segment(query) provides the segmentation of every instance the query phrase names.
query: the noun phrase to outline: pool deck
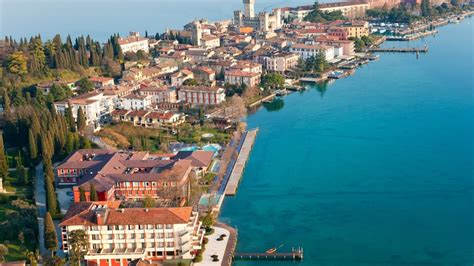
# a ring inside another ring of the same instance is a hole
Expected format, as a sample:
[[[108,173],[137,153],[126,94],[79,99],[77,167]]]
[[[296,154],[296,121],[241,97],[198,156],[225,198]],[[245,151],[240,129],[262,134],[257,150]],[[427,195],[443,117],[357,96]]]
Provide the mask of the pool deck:
[[[249,157],[254,142],[258,131],[258,127],[257,129],[251,130],[247,132],[246,137],[243,143],[242,147],[238,156],[236,162],[229,179],[227,186],[225,190],[225,195],[235,195],[247,161]]]

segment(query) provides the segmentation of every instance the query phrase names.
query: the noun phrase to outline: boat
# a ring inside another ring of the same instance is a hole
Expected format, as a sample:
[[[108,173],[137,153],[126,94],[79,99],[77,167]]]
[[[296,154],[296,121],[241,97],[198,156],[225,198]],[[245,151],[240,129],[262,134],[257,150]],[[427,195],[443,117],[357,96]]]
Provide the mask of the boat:
[[[279,248],[283,247],[283,244],[279,245],[281,246],[271,248],[266,251],[265,253],[270,254],[272,254],[276,252]]]

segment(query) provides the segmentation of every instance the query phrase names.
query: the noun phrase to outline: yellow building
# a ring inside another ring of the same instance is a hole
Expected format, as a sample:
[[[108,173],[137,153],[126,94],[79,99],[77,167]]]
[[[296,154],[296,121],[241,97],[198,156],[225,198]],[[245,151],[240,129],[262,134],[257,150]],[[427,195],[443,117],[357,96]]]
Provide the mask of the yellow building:
[[[352,22],[347,22],[343,24],[344,29],[346,29],[349,38],[351,37],[355,37],[360,38],[364,36],[368,36],[370,32],[369,29],[369,25],[367,21],[350,21]]]

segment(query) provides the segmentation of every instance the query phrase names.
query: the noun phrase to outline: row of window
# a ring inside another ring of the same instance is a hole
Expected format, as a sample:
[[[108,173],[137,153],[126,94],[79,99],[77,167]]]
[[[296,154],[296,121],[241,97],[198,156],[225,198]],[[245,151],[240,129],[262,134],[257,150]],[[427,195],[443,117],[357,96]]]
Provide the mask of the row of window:
[[[145,236],[147,239],[160,238],[165,238],[165,234],[164,233],[160,233],[154,234],[155,233],[150,233],[146,235],[145,233],[140,233],[134,234],[136,233],[132,233],[130,234],[118,234],[114,235],[110,234],[106,235],[95,234],[91,234],[91,239],[94,240],[102,240],[123,239],[145,239]],[[169,232],[171,233],[166,233],[166,238],[172,238],[174,237],[174,233]]]
[[[167,225],[159,224],[154,225],[151,224],[147,225],[107,225],[107,230],[125,230],[125,229],[129,230],[133,230],[137,229],[139,230],[143,230],[148,229],[146,230],[155,229],[161,229],[165,228],[168,229],[172,229],[174,225],[170,224],[165,224]],[[99,231],[99,226],[89,226],[89,230],[92,231]]]
[[[118,187],[150,187],[150,185],[151,183],[151,187],[157,187],[157,185],[161,185],[159,186],[164,187],[172,186],[172,187],[176,186],[176,182],[116,182],[115,186]]]

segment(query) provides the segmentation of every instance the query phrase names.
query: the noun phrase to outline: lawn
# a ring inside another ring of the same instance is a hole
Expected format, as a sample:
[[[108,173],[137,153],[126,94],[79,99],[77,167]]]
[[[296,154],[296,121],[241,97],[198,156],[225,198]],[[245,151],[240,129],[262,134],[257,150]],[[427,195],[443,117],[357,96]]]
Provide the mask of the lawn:
[[[176,134],[172,134],[164,130],[158,129],[138,127],[132,125],[132,124],[124,122],[106,126],[96,134],[106,143],[117,148],[126,149],[131,146],[136,150],[146,150],[156,152],[167,152],[167,145],[172,142],[182,142],[202,145],[209,142],[214,143],[225,143],[229,141],[231,136],[229,133],[222,132],[217,129],[212,127],[212,124],[204,124],[204,126],[196,125],[194,126],[188,123],[180,127]],[[202,135],[209,132],[213,137],[203,140]]]

